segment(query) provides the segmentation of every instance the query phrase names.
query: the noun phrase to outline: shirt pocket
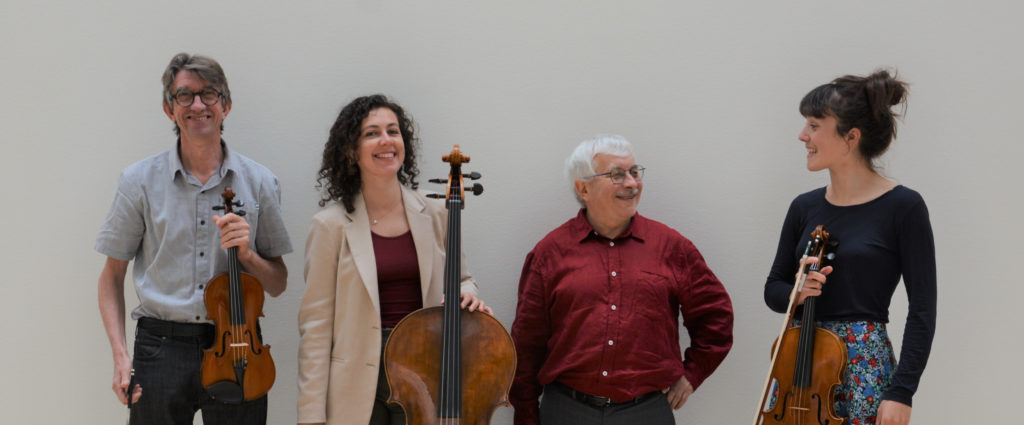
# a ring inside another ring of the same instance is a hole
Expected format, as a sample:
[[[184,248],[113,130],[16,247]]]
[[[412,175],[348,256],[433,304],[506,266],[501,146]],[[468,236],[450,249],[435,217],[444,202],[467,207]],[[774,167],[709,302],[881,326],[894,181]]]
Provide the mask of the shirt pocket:
[[[653,321],[671,320],[674,310],[671,295],[672,279],[661,274],[645,271],[638,271],[634,290],[630,292],[634,298],[633,304],[636,311],[640,316]]]

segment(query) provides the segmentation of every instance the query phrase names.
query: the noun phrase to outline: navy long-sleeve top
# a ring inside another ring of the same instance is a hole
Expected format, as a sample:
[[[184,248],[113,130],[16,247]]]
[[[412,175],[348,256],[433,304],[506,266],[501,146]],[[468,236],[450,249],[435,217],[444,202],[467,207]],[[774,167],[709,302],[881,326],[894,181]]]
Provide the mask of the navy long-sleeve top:
[[[891,298],[902,275],[908,297],[909,305],[901,350],[892,385],[883,395],[883,400],[892,400],[910,405],[929,356],[936,323],[936,271],[933,236],[926,205],[919,193],[903,186],[898,186],[874,200],[853,206],[834,206],[826,200],[824,187],[799,195],[791,204],[784,222],[775,259],[765,285],[765,301],[773,311],[785,313],[801,257],[812,232],[817,225],[824,225],[832,240],[838,242],[832,262],[833,269],[816,303],[816,320],[874,321],[888,323]]]

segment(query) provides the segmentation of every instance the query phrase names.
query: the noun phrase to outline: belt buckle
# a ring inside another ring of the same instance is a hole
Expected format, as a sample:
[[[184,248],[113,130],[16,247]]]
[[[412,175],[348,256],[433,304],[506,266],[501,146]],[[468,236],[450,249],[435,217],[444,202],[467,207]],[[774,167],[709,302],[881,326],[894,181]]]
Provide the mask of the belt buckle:
[[[613,403],[612,399],[608,397],[600,396],[588,395],[593,403],[601,407],[606,407],[612,405]]]

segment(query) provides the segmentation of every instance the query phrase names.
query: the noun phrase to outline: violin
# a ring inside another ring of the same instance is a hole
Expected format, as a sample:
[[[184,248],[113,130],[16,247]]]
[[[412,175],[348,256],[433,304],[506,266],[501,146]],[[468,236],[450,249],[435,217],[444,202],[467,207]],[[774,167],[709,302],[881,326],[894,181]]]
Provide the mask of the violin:
[[[820,224],[814,230],[800,262],[800,267],[789,301],[788,312],[780,334],[773,345],[770,369],[754,421],[754,425],[840,425],[845,421],[834,411],[834,391],[842,382],[847,361],[847,349],[840,337],[833,332],[815,325],[814,317],[816,296],[807,297],[803,304],[803,311],[799,326],[793,326],[798,295],[806,281],[808,271],[819,271],[824,260],[830,260],[835,256],[827,249],[834,249],[835,243],[829,241],[829,233]],[[817,257],[819,262],[807,265],[808,255]]]
[[[391,387],[391,394],[387,402],[400,405],[404,410],[410,425],[458,424],[462,423],[478,425],[489,424],[494,411],[500,406],[509,406],[508,397],[516,365],[516,355],[510,334],[495,317],[479,311],[471,312],[460,309],[461,263],[461,246],[460,227],[464,193],[463,176],[476,180],[480,173],[462,174],[460,166],[471,158],[461,154],[457,144],[451,153],[442,157],[451,167],[448,180],[430,180],[435,183],[448,183],[446,194],[432,197],[447,198],[448,226],[444,280],[444,305],[416,310],[400,321],[392,332],[385,347],[384,362],[386,377]],[[476,182],[471,190],[476,196],[482,192],[482,186]]]
[[[201,367],[201,384],[214,399],[227,403],[237,403],[260,398],[268,392],[275,380],[275,366],[270,354],[270,346],[263,343],[258,330],[258,319],[263,316],[264,292],[261,283],[252,275],[242,272],[238,257],[238,247],[229,247],[228,252],[228,271],[212,278],[206,285],[204,299],[209,318],[215,323],[215,338],[212,346],[204,351]],[[233,207],[243,207],[242,201],[233,201],[235,194],[228,186],[223,193],[224,204],[212,209],[242,216],[246,213]]]

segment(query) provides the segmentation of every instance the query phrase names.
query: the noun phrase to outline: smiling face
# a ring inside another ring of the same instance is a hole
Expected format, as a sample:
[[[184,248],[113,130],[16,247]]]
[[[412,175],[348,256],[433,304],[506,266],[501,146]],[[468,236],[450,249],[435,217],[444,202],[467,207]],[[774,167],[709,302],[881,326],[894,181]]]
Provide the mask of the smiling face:
[[[586,206],[588,218],[594,226],[624,227],[636,213],[644,184],[626,172],[626,179],[620,184],[615,184],[606,176],[595,177],[585,180],[576,180],[576,191]],[[615,169],[628,170],[637,164],[633,156],[617,156],[606,154],[596,154],[593,160],[593,167],[596,174],[606,173]]]
[[[404,143],[396,114],[388,108],[383,107],[372,110],[362,121],[358,143],[358,156],[357,160],[361,175],[364,180],[370,177],[395,178],[405,159],[405,150]]]
[[[859,139],[859,130],[855,128],[850,130],[846,135],[840,135],[836,129],[837,119],[831,115],[827,115],[822,118],[818,118],[811,116],[806,117],[806,123],[798,138],[805,146],[807,150],[807,168],[811,171],[818,171],[843,166],[854,161],[864,162],[856,148],[856,144]]]
[[[231,103],[218,102],[211,106],[205,105],[198,96],[194,96],[190,105],[186,107],[181,106],[174,100],[169,107],[166,103],[162,106],[166,114],[177,126],[180,130],[180,135],[183,141],[199,140],[212,138],[219,141],[221,132],[221,125],[231,109]],[[187,89],[197,94],[211,85],[190,71],[182,70],[177,73],[174,79],[171,93],[176,93],[182,89]]]

